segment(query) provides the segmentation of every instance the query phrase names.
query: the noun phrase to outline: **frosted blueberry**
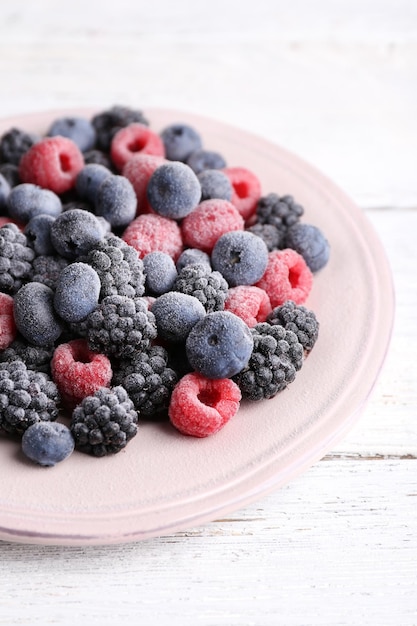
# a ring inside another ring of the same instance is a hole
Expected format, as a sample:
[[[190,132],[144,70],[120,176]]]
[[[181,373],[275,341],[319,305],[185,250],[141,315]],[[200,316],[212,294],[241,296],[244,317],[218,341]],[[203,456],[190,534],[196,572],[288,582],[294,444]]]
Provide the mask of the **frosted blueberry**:
[[[70,260],[74,260],[79,256],[87,254],[90,249],[103,238],[103,232],[102,225],[94,215],[88,211],[80,209],[71,209],[61,214],[54,222],[51,226],[51,241],[57,253]]]
[[[211,257],[213,268],[221,273],[230,286],[245,285],[252,285],[259,281],[263,275],[267,266],[268,260],[268,250],[264,241],[259,237],[247,231],[231,231],[221,236],[217,241],[213,249]]]
[[[174,219],[181,219],[190,213],[199,203],[201,196],[201,187],[197,177],[190,167],[183,163],[177,161],[160,165],[150,177],[147,188],[147,198],[153,210],[163,217]]]
[[[31,344],[44,347],[53,344],[59,337],[63,330],[63,325],[56,314],[53,303],[54,293],[51,288],[42,283],[36,282],[30,282],[20,288],[14,298],[14,316],[16,325],[19,331]]]
[[[38,256],[54,255],[54,249],[51,240],[50,229],[51,231],[51,226],[55,219],[52,215],[41,214],[40,215],[36,215],[29,221],[24,230],[28,243],[30,246]]]
[[[42,188],[32,183],[21,183],[12,189],[8,197],[7,204],[10,217],[18,221],[25,223],[29,222],[31,218],[37,215],[45,214],[56,217],[62,213],[62,204],[59,196],[50,190]]]
[[[136,194],[132,185],[128,179],[123,176],[113,175],[104,179],[97,191],[95,202],[95,212],[97,216],[104,217],[114,228],[127,226],[136,216],[137,202]]]
[[[54,298],[54,304],[55,310],[61,318],[67,322],[74,323],[82,321],[95,309],[98,304],[101,286],[101,282],[97,273],[90,265],[80,262],[76,262],[70,264],[62,270],[57,280]]]
[[[302,223],[298,223],[288,229],[285,238],[285,243],[286,247],[293,249],[301,255],[312,272],[316,272],[325,266],[329,260],[330,246],[320,229],[314,225]]]
[[[53,122],[47,134],[49,136],[54,136],[58,135],[66,137],[72,140],[79,148],[83,152],[91,149],[95,145],[96,137],[96,132],[94,127],[90,121],[81,117],[64,117],[58,119]]]
[[[153,304],[151,310],[155,317],[158,333],[161,338],[175,342],[180,342],[184,341],[195,324],[205,316],[206,312],[204,307],[196,297],[178,292],[171,291],[158,297]]]
[[[143,261],[145,276],[145,287],[149,295],[158,296],[166,292],[170,291],[177,277],[177,272],[175,264],[171,256],[161,251],[155,251],[144,256]]]
[[[94,203],[98,189],[102,183],[107,177],[112,176],[112,172],[106,167],[100,164],[87,164],[77,176],[75,186],[77,192],[81,198],[93,203]]]
[[[42,466],[53,466],[67,458],[73,452],[75,445],[74,439],[70,430],[67,426],[61,423],[55,422],[40,421],[35,423],[27,428],[22,437],[22,450],[26,457]]]
[[[202,145],[201,137],[195,129],[188,125],[179,123],[166,127],[160,134],[160,135],[165,147],[166,158],[173,161],[180,161],[185,162],[192,152],[201,149]]]

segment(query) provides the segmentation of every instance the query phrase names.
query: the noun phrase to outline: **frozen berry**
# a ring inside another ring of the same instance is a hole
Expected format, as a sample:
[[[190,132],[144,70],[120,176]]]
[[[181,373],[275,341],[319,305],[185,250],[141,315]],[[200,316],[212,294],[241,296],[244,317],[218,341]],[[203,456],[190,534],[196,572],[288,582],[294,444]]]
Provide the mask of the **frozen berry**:
[[[111,143],[110,155],[113,163],[120,172],[130,159],[138,153],[152,155],[160,157],[165,157],[165,149],[161,138],[144,124],[134,123],[119,130],[114,136]]]
[[[53,192],[47,189],[43,189],[37,185],[29,183],[22,183],[12,189],[7,201],[9,215],[20,222],[27,223],[32,217],[43,214],[55,217],[62,213],[62,204],[60,198]]]
[[[28,245],[32,248],[37,256],[43,255],[41,256],[53,255],[55,251],[52,244],[50,230],[51,232],[51,226],[55,218],[52,215],[40,214],[31,218],[24,229],[24,233],[26,236]]]
[[[259,180],[256,175],[246,168],[240,167],[227,167],[222,169],[229,179],[234,190],[231,201],[236,207],[243,218],[248,223],[255,213],[257,204],[261,194],[261,185]]]
[[[213,249],[211,257],[213,268],[222,274],[230,286],[245,285],[251,285],[260,280],[264,273],[268,263],[268,251],[266,245],[263,240],[247,231],[231,231],[221,236],[217,241]]]
[[[181,219],[193,211],[199,202],[201,197],[201,188],[197,177],[193,171],[186,164],[176,161],[175,162],[165,163],[159,166],[154,172],[150,178],[147,187],[147,198],[152,209],[161,216],[173,219]]]
[[[30,282],[20,288],[14,298],[14,314],[16,325],[20,333],[31,343],[38,346],[45,346],[53,344],[60,336],[63,331],[63,324],[56,314],[53,303],[54,293],[52,289],[42,283],[36,282]]]
[[[319,228],[314,225],[302,223],[298,223],[290,228],[287,232],[285,238],[285,243],[286,247],[293,249],[302,255],[310,270],[314,273],[323,268],[328,262],[330,251],[330,247],[328,242]]]
[[[145,285],[147,294],[158,296],[168,291],[170,291],[177,277],[177,273],[176,266],[172,258],[164,252],[157,251],[147,254],[143,259],[144,270],[145,276]]]
[[[289,300],[280,306],[273,309],[265,320],[272,325],[280,325],[287,329],[295,333],[299,341],[303,347],[306,353],[310,352],[317,340],[319,332],[319,323],[314,312],[301,305],[296,305],[294,301]]]
[[[10,182],[0,173],[0,215],[8,210],[7,204],[7,200],[11,190]]]
[[[115,134],[121,129],[133,123],[138,123],[148,125],[148,122],[141,111],[124,106],[116,105],[109,109],[98,113],[91,120],[96,131],[97,139],[97,147],[106,153],[110,150],[111,142]]]
[[[228,284],[219,271],[212,271],[210,266],[205,263],[188,264],[180,271],[174,284],[173,289],[182,293],[196,297],[202,304],[207,312],[223,310],[228,290]]]
[[[98,189],[105,179],[112,175],[112,173],[108,168],[103,165],[97,164],[86,164],[77,177],[75,187],[77,192],[81,198],[86,200],[94,205]]]
[[[280,196],[274,192],[260,198],[256,210],[256,222],[259,224],[266,224],[274,226],[280,233],[282,238],[289,228],[298,223],[304,212],[304,208],[298,203],[294,199],[291,195]]]
[[[228,378],[238,373],[248,362],[253,346],[253,338],[247,325],[237,316],[227,311],[217,311],[208,314],[201,320],[194,325],[187,338],[186,343],[187,357],[192,367],[199,373],[208,378]]]
[[[218,199],[204,200],[182,221],[181,228],[184,244],[187,246],[197,248],[210,254],[215,244],[221,235],[233,230],[243,230],[244,226],[244,220],[234,205],[226,200]]]
[[[175,342],[185,341],[194,325],[205,316],[206,312],[203,306],[199,300],[193,296],[178,292],[171,291],[159,296],[152,305],[151,310],[155,317],[159,337],[163,339]]]
[[[57,281],[54,298],[54,304],[55,310],[61,318],[67,322],[79,322],[86,318],[96,307],[98,304],[101,285],[99,277],[96,271],[88,264],[79,262],[75,262],[68,265],[60,274]]]
[[[266,292],[258,287],[252,286],[241,285],[229,289],[225,305],[225,310],[229,311],[242,319],[250,328],[260,322],[264,322],[271,311],[271,306],[269,298]]]
[[[10,163],[0,163],[0,174],[10,187],[11,188],[16,186],[21,183],[21,179],[20,181],[18,166]]]
[[[175,261],[182,252],[183,245],[180,227],[176,222],[158,215],[150,214],[145,214],[134,219],[124,232],[122,238],[138,252],[140,258],[153,251],[160,251],[168,253]]]
[[[223,156],[217,152],[204,149],[199,149],[201,150],[196,150],[189,155],[186,162],[193,170],[197,174],[207,169],[221,169],[226,167],[226,162]]]
[[[202,147],[202,141],[198,132],[192,127],[186,124],[180,123],[176,123],[165,128],[160,134],[162,140],[165,147],[166,158],[172,161],[180,161],[185,162],[191,154]]]
[[[112,378],[112,369],[110,361],[107,356],[90,350],[85,339],[76,339],[61,344],[55,349],[51,363],[51,369],[52,377],[59,390],[65,405],[69,407],[73,407],[82,401],[86,396],[91,395],[101,387],[109,386]]]
[[[0,227],[0,290],[4,292],[13,294],[19,289],[30,274],[35,253],[28,245],[26,236],[19,230],[18,226],[13,223],[7,223]]]
[[[121,173],[132,183],[137,199],[137,214],[144,213],[148,213],[152,211],[147,198],[147,186],[150,178],[156,169],[165,162],[165,158],[141,153],[137,153],[127,162]]]
[[[269,251],[271,251],[282,247],[284,236],[282,232],[277,228],[270,224],[266,224],[256,223],[250,227],[246,230],[260,237],[265,243]]]
[[[55,192],[61,194],[70,189],[75,185],[76,177],[84,166],[84,160],[81,152],[76,144],[72,140],[60,136],[45,138],[32,146],[23,156],[19,165],[19,174],[23,183],[32,183]]]
[[[45,373],[49,375],[50,373],[50,365],[54,349],[54,346],[35,346],[31,344],[21,335],[17,335],[16,339],[5,349],[0,351],[0,362],[9,362],[17,360],[23,361],[28,369]]]
[[[40,139],[37,135],[28,133],[21,129],[13,127],[2,135],[0,142],[0,162],[9,163],[18,166],[23,155]]]
[[[132,185],[124,176],[113,175],[106,178],[98,188],[95,200],[95,214],[105,218],[113,228],[124,228],[135,218],[137,202],[136,195]]]
[[[71,139],[79,148],[83,152],[91,149],[94,147],[96,140],[96,132],[93,125],[89,120],[82,117],[63,117],[55,120],[51,125],[47,133],[48,136],[55,136],[59,135]]]
[[[171,397],[169,409],[169,415],[172,425],[183,434],[201,438],[217,433],[237,412],[240,406],[241,394],[238,386],[231,379],[221,379],[215,380],[209,379],[196,373],[191,373],[184,376],[175,387]]]
[[[180,272],[184,267],[188,265],[199,264],[206,264],[211,271],[211,261],[209,255],[200,249],[196,248],[186,248],[181,254],[178,259],[176,263],[177,271]]]
[[[284,249],[270,252],[267,267],[262,277],[255,285],[265,290],[269,297],[273,308],[282,304],[288,300],[292,300],[297,304],[303,304],[306,300],[311,290],[313,283],[313,276],[302,256],[295,251],[290,249]]]
[[[13,297],[7,294],[0,292],[0,351],[2,351],[9,347],[16,337],[17,330],[14,318],[13,307]]]
[[[71,209],[63,213],[55,220],[51,226],[51,241],[56,251],[62,256],[70,260],[74,260],[79,256],[87,254],[89,250],[103,238],[103,231],[100,223],[92,213],[81,209]]]
[[[35,282],[42,283],[55,291],[57,281],[62,270],[69,264],[68,260],[56,254],[50,255],[41,255],[36,257],[33,261],[31,270],[28,278],[30,281]]]
[[[38,422],[33,424],[23,433],[22,440],[22,450],[25,456],[41,466],[51,467],[64,460],[73,452],[75,444],[74,439],[69,428],[64,424],[56,422]]]
[[[213,169],[206,169],[197,175],[201,186],[201,200],[205,200],[215,198],[231,201],[233,189],[229,179],[222,171]]]

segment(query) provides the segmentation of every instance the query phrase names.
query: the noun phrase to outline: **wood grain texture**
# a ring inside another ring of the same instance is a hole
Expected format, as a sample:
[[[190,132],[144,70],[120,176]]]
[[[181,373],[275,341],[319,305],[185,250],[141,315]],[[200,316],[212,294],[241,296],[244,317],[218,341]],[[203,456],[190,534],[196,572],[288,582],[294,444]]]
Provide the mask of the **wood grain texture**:
[[[417,6],[414,0],[319,0],[313,3],[303,0],[260,0],[255,6],[232,0],[212,0],[209,8],[190,0],[149,4],[121,0],[117,3],[75,0],[58,6],[53,0],[16,0],[3,8],[0,29],[1,117],[44,109],[122,104],[175,108],[211,116],[269,138],[314,163],[362,206],[386,248],[395,281],[397,309],[391,346],[384,368],[362,417],[353,430],[320,462],[287,487],[228,517],[188,531],[135,544],[93,548],[61,548],[0,543],[0,623],[9,626],[63,624],[145,624],[193,626],[336,626],[340,625],[409,626],[417,625],[417,431],[416,424],[417,384],[416,278],[417,186],[415,151],[417,136]]]

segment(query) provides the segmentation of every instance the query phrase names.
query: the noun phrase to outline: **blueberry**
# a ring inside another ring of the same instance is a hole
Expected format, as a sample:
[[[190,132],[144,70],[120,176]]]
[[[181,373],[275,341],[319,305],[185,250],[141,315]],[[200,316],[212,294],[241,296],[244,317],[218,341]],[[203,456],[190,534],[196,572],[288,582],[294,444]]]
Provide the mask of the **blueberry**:
[[[4,176],[0,174],[0,214],[4,214],[3,213],[7,208],[7,199],[10,193],[11,189],[11,187],[8,181]]]
[[[103,232],[102,225],[92,213],[81,209],[71,209],[61,214],[54,222],[51,226],[51,241],[57,253],[70,260],[75,260],[78,256],[87,254],[91,247],[100,241],[103,237]]]
[[[59,337],[63,330],[63,326],[56,314],[53,303],[54,294],[53,290],[44,284],[37,282],[30,282],[20,288],[14,298],[14,316],[17,327],[19,331],[31,344],[44,347],[53,344]]]
[[[102,183],[107,177],[112,176],[112,172],[108,168],[103,165],[97,164],[87,164],[78,175],[76,179],[76,185],[75,183],[76,190],[80,197],[94,204],[98,189]]]
[[[95,212],[97,216],[103,217],[115,228],[125,227],[136,217],[137,203],[137,198],[133,187],[129,180],[123,176],[113,175],[104,179],[97,191],[95,202]]]
[[[215,169],[206,169],[199,173],[198,177],[201,187],[201,200],[211,199],[214,198],[223,199],[229,201],[232,199],[233,189],[229,179],[223,172]]]
[[[56,217],[62,213],[62,204],[59,196],[50,190],[42,188],[32,183],[22,183],[13,188],[10,193],[7,201],[9,215],[14,219],[21,222],[26,223],[36,215],[44,214]]]
[[[29,221],[24,230],[24,234],[26,235],[28,243],[38,256],[54,255],[54,249],[51,240],[50,232],[52,223],[56,220],[53,216],[44,214],[36,215]]]
[[[194,151],[190,154],[186,162],[197,175],[204,170],[209,169],[214,169],[218,170],[224,168],[227,164],[225,160],[222,155],[216,152],[202,149]]]
[[[252,285],[260,280],[265,271],[268,261],[268,250],[266,244],[261,238],[247,231],[230,231],[221,236],[217,241],[213,249],[211,259],[213,268],[222,274],[230,286],[245,285]]]
[[[202,264],[207,265],[211,270],[211,263],[209,255],[203,251],[197,248],[188,248],[182,252],[180,256],[177,260],[176,265],[178,273],[187,265]]]
[[[205,316],[206,312],[203,306],[199,300],[193,296],[178,292],[170,291],[158,297],[153,304],[151,310],[155,317],[158,333],[161,338],[175,342],[179,342],[184,341],[195,324]]]
[[[82,321],[97,307],[99,299],[101,284],[98,274],[90,265],[80,262],[76,262],[70,264],[62,270],[57,280],[54,301],[55,310],[61,318],[67,322],[74,323]]]
[[[147,188],[147,196],[152,208],[161,216],[173,219],[181,219],[190,213],[199,203],[201,196],[201,187],[197,177],[193,171],[185,164],[177,161],[159,166],[150,177]]]
[[[330,246],[328,242],[319,228],[313,225],[302,223],[298,223],[288,229],[285,239],[285,246],[293,249],[301,255],[312,272],[316,272],[325,266],[329,260]]]
[[[79,148],[83,152],[91,149],[95,145],[96,139],[96,132],[91,122],[85,118],[79,117],[64,117],[58,119],[53,122],[47,134],[49,136],[56,136],[58,135],[66,137],[72,140]]]
[[[253,347],[253,340],[251,332],[243,320],[232,313],[227,311],[218,311],[208,314],[201,320],[194,325],[186,340],[186,353],[191,366],[201,375],[214,379],[229,378],[241,371],[247,364],[251,355]]]
[[[168,291],[170,291],[177,277],[177,272],[175,264],[171,256],[161,251],[156,251],[147,254],[143,258],[143,263],[145,275],[145,286],[147,293],[154,296],[158,296]]]
[[[66,425],[57,422],[41,421],[33,424],[26,429],[22,437],[22,451],[28,458],[42,466],[53,466],[67,458],[73,452],[75,445],[74,439],[70,430]]]
[[[202,145],[201,137],[195,129],[188,125],[179,123],[166,127],[160,134],[160,135],[165,147],[166,158],[173,161],[180,161],[185,162],[192,152],[201,149]]]

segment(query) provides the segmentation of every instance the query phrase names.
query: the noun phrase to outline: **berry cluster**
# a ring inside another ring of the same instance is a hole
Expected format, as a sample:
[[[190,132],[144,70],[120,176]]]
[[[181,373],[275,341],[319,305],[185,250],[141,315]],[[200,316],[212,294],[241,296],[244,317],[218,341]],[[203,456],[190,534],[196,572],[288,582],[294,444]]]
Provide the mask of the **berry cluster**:
[[[22,437],[22,451],[39,465],[52,466],[68,457],[74,448],[96,456],[118,453],[137,434],[139,419],[167,420],[183,434],[202,438],[215,433],[235,415],[242,400],[257,401],[275,396],[291,383],[317,340],[319,327],[315,314],[304,306],[313,285],[313,277],[329,260],[329,244],[317,226],[301,222],[305,210],[290,195],[262,194],[260,181],[254,172],[240,166],[228,166],[222,154],[206,149],[198,130],[180,122],[155,132],[141,111],[117,105],[91,118],[65,117],[54,120],[44,136],[35,136],[24,129],[12,128],[0,138],[0,282],[0,430]],[[60,414],[67,424],[56,421]]]

